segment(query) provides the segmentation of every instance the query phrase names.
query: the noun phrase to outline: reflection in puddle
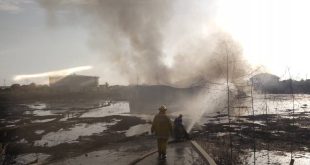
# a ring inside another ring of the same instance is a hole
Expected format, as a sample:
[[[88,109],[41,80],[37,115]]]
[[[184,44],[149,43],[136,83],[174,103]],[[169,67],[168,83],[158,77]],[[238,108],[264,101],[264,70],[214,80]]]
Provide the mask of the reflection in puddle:
[[[51,112],[53,111],[47,110],[35,110],[33,111],[25,111],[24,114],[27,115],[42,116],[59,115]]]
[[[51,119],[37,120],[33,120],[32,123],[43,123],[52,121],[56,119],[57,118],[53,118]]]
[[[17,119],[17,120],[8,121],[7,123],[12,124],[16,123],[20,121],[21,121],[21,119]]]
[[[94,117],[103,117],[113,115],[128,113],[130,112],[129,103],[127,102],[119,102],[112,104],[109,106],[103,107],[96,109],[91,110],[85,113],[80,116],[81,118]]]
[[[49,147],[58,145],[62,143],[73,143],[78,142],[78,138],[81,136],[91,136],[91,135],[100,133],[106,130],[107,130],[107,126],[115,125],[116,123],[120,121],[121,120],[114,120],[113,122],[109,123],[104,123],[88,124],[82,123],[75,125],[76,126],[67,130],[61,129],[59,131],[55,132],[51,132],[43,136],[41,140],[39,140],[35,141],[34,145],[37,146],[47,146]]]
[[[69,118],[69,116],[65,116],[65,117],[60,119],[59,121],[67,121]]]
[[[22,139],[16,143],[20,143],[25,144],[29,142],[27,140],[23,138],[24,139]]]
[[[148,122],[152,122],[152,121],[154,117],[154,115],[140,114],[119,114],[119,116],[132,116],[130,117],[134,116],[132,117],[137,117]]]
[[[145,133],[149,133],[150,135],[151,125],[152,124],[138,124],[140,125],[136,125],[131,127],[126,131],[125,135],[128,137],[138,135]]]
[[[44,164],[44,163],[49,157],[49,155],[41,153],[29,153],[31,154],[27,154],[19,155],[15,160],[16,163],[14,164]]]
[[[37,103],[33,104],[26,104],[26,106],[32,109],[43,110],[41,109],[46,109],[47,107],[48,106],[44,103]]]
[[[40,135],[41,134],[45,132],[44,130],[36,130],[35,133],[36,134]]]
[[[259,164],[290,164],[290,153],[287,152],[275,151],[260,150],[255,153],[256,163]],[[293,154],[293,159],[295,160],[294,165],[304,165],[309,164],[310,160],[310,153],[300,152],[298,152]],[[244,162],[253,162],[254,157],[253,156],[253,151],[248,150],[247,153],[251,153],[250,154],[246,159],[248,159]]]
[[[264,95],[257,95],[255,99],[254,100],[255,113],[256,115],[263,114],[265,113],[266,107],[266,102],[268,106],[268,114],[279,114],[288,115],[290,116],[292,112],[292,100],[291,96],[285,95],[269,95],[269,98],[265,99],[264,100]],[[307,112],[309,111],[310,99],[309,95],[295,95],[295,105],[294,103],[295,110],[294,108],[295,113]],[[244,115],[251,115],[252,111],[248,109],[242,109],[238,108],[235,110],[239,111]],[[250,107],[250,101],[248,100],[243,100],[245,101],[244,106],[246,106]]]

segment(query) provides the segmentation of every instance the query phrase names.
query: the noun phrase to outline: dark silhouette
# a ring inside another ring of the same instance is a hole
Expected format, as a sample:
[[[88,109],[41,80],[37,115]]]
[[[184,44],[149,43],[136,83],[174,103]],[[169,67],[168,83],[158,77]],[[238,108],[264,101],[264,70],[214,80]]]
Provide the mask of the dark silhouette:
[[[185,139],[189,140],[190,139],[189,135],[186,131],[183,124],[182,118],[182,114],[180,114],[174,121],[174,136],[176,141],[182,141],[180,140]]]
[[[166,157],[166,151],[168,140],[169,137],[172,131],[172,126],[171,122],[169,118],[165,113],[167,109],[165,106],[161,106],[159,109],[159,113],[155,116],[152,125],[151,130],[152,134],[154,132],[157,137],[159,159],[165,159]]]

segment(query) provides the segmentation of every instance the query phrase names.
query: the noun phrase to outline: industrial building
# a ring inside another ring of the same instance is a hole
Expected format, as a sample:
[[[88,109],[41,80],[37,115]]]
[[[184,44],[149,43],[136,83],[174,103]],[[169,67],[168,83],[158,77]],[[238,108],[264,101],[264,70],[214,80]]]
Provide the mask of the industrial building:
[[[280,78],[279,77],[268,73],[260,73],[250,78],[250,80],[253,84],[255,90],[265,91],[269,91],[271,89],[277,88],[279,86],[280,80],[279,82]]]
[[[90,76],[71,74],[73,75],[61,76],[50,76],[49,79],[49,86],[54,89],[59,90],[74,92],[87,91],[92,90],[97,88],[99,84],[99,77],[94,76]]]

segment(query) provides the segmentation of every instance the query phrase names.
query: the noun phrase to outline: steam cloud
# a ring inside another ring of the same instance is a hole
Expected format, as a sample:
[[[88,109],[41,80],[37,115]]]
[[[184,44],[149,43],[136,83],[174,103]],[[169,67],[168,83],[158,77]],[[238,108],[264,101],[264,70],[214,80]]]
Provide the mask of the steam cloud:
[[[213,1],[200,1],[164,0],[55,0],[39,0],[40,4],[46,9],[49,17],[49,24],[54,26],[63,19],[59,16],[65,17],[65,22],[74,23],[82,20],[86,20],[86,26],[89,30],[90,34],[90,45],[95,49],[99,51],[102,57],[103,65],[114,70],[128,81],[129,84],[147,84],[151,85],[158,84],[169,85],[177,87],[188,87],[196,84],[203,85],[208,82],[220,82],[221,85],[209,85],[209,89],[203,89],[196,97],[179,100],[179,104],[185,106],[180,111],[188,117],[189,121],[186,129],[190,131],[196,122],[207,112],[213,112],[216,110],[223,109],[226,105],[227,93],[224,80],[228,77],[231,87],[235,81],[241,81],[246,72],[248,65],[243,59],[241,46],[231,38],[230,35],[223,32],[213,23],[212,16]]]
[[[57,13],[61,13],[69,22],[74,21],[87,20],[87,26],[90,32],[90,42],[92,47],[101,52],[103,61],[108,61],[119,74],[126,77],[129,83],[137,83],[137,78],[139,83],[148,84],[161,84],[177,86],[188,86],[201,81],[214,81],[226,78],[226,58],[228,53],[229,61],[229,79],[233,81],[246,73],[246,64],[242,58],[242,51],[240,47],[229,35],[222,32],[209,22],[213,21],[205,10],[209,7],[202,8],[201,6],[208,5],[212,6],[212,1],[203,5],[203,2],[192,2],[164,0],[84,0],[39,0],[39,2],[47,11],[49,18],[49,23],[53,25],[57,24]],[[203,30],[208,29],[206,34],[202,35]]]

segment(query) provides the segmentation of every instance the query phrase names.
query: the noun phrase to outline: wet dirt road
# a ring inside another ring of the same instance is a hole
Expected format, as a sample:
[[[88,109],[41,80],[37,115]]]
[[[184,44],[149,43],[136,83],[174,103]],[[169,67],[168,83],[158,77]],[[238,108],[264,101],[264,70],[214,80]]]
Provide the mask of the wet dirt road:
[[[190,142],[182,142],[180,143],[172,143],[168,145],[167,152],[167,159],[165,160],[160,160],[158,159],[158,155],[159,154],[155,153],[149,156],[137,163],[137,165],[147,165],[145,164],[152,165],[202,165],[206,164],[203,159],[195,150],[191,145]]]

